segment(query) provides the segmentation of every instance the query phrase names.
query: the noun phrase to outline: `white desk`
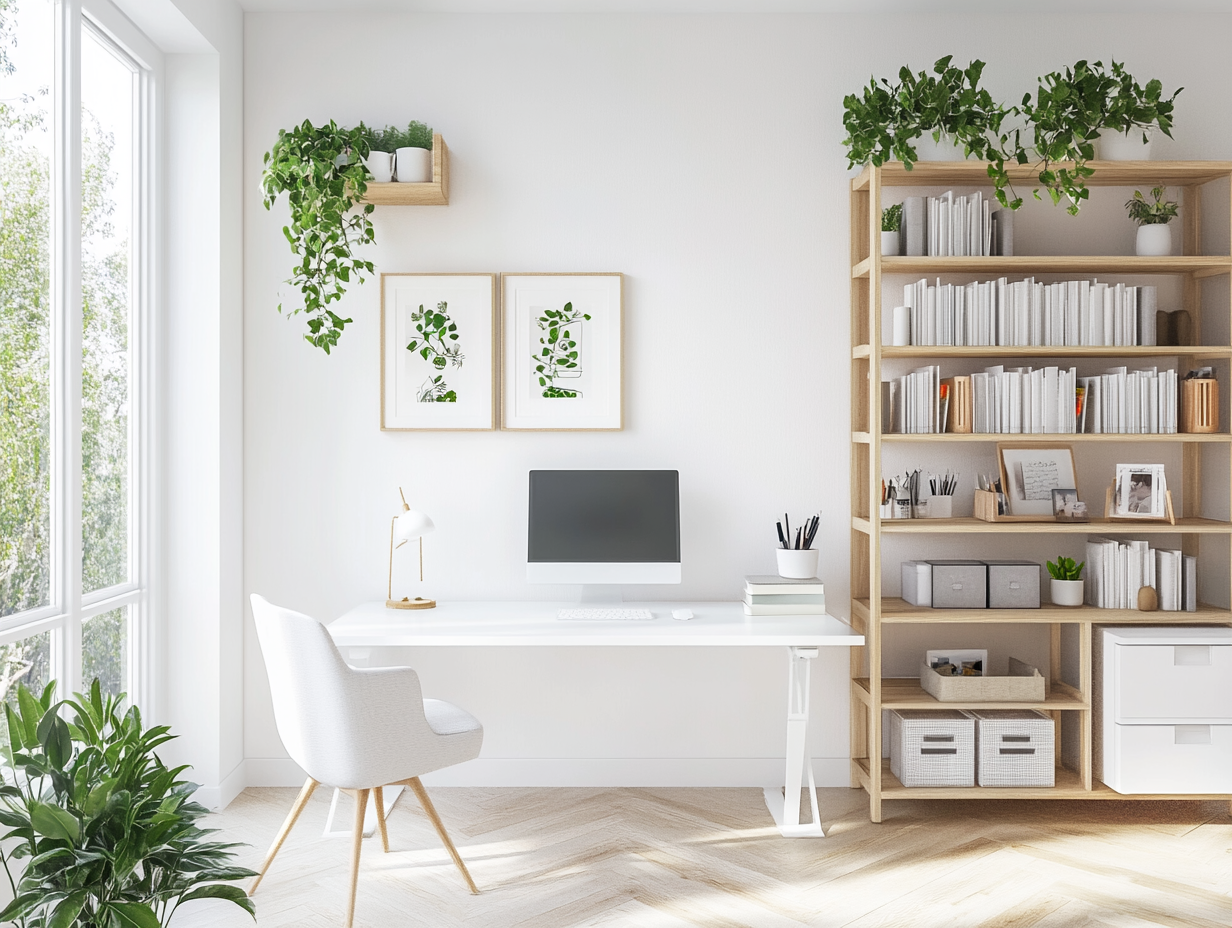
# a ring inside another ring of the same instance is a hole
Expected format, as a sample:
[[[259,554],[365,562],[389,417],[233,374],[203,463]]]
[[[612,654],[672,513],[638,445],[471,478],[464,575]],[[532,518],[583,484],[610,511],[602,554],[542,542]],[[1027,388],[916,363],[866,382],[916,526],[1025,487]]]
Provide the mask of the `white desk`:
[[[671,602],[622,604],[631,608],[648,608],[655,618],[651,621],[590,622],[556,620],[557,610],[571,604],[556,602],[444,602],[431,610],[415,611],[387,609],[382,601],[357,606],[327,626],[336,643],[348,656],[359,657],[353,650],[385,646],[666,647],[786,647],[789,655],[785,785],[765,789],[766,803],[783,836],[822,836],[812,764],[805,741],[809,711],[811,661],[822,647],[863,646],[865,638],[832,616],[745,616],[740,603],[722,602],[689,603]],[[798,800],[785,804],[784,796],[799,797],[803,774],[807,774],[813,821],[800,823]],[[671,611],[689,607],[696,617],[687,621],[674,620]]]

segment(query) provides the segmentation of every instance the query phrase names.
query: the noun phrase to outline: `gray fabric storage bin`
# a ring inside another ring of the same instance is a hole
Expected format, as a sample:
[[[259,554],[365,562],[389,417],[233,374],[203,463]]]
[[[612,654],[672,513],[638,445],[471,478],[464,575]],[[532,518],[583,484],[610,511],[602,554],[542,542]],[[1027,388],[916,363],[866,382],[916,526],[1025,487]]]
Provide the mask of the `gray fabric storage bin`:
[[[969,560],[932,560],[928,562],[932,567],[932,608],[979,609],[987,608],[988,601],[987,577],[989,568],[981,561]]]
[[[932,568],[926,561],[911,560],[902,562],[901,567],[901,596],[908,604],[927,607],[932,607]]]
[[[889,710],[891,772],[906,787],[970,787],[975,785],[975,766],[974,721],[960,710]]]
[[[977,779],[980,787],[1053,787],[1055,783],[1055,748],[1053,719],[1036,710],[969,710],[967,714],[976,722]]]
[[[988,570],[988,608],[1026,609],[1041,608],[1041,568],[1038,563],[1018,560],[985,560]]]

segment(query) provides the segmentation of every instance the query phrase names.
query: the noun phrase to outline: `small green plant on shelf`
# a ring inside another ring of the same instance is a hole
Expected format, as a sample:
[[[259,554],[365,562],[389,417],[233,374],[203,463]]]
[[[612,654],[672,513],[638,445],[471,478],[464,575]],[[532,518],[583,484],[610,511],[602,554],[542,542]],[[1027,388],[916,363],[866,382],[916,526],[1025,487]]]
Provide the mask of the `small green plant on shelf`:
[[[1167,189],[1165,185],[1152,188],[1150,201],[1139,190],[1135,190],[1132,197],[1125,205],[1129,218],[1139,225],[1165,225],[1178,216],[1179,206],[1177,202],[1164,199]]]
[[[460,369],[465,357],[461,352],[457,324],[449,317],[446,300],[437,304],[436,310],[425,310],[424,305],[420,305],[418,311],[411,314],[411,320],[419,337],[411,340],[406,346],[406,350],[417,353],[437,370],[442,371],[449,365]],[[457,394],[443,381],[443,375],[430,376],[421,387],[417,398],[419,402],[457,402]]]
[[[124,696],[104,695],[96,678],[88,695],[78,694],[72,700],[54,701],[54,682],[38,697],[19,684],[16,705],[5,705],[7,737],[0,739],[4,764],[0,798],[0,824],[6,827],[0,857],[14,897],[0,913],[0,923],[24,926],[113,926],[117,928],[159,928],[168,924],[180,903],[205,898],[226,900],[255,915],[254,904],[242,888],[229,883],[257,875],[232,863],[234,845],[208,840],[212,830],[197,826],[208,810],[190,799],[197,786],[180,778],[186,767],[166,768],[154,750],[173,737],[165,725],[144,729],[138,709],[123,707]]]
[[[881,230],[884,232],[899,232],[901,227],[902,213],[903,207],[901,203],[892,205],[883,209],[881,219]]]
[[[361,161],[370,153],[366,130],[341,128],[333,121],[318,127],[307,120],[290,130],[281,130],[273,148],[265,154],[262,181],[265,209],[270,209],[281,193],[286,193],[290,210],[290,224],[282,229],[296,258],[289,282],[301,293],[303,305],[290,310],[289,315],[306,314],[309,332],[303,338],[328,354],[351,319],[334,312],[335,304],[342,298],[353,277],[362,284],[365,275],[374,273],[374,263],[355,254],[358,247],[375,242],[375,232],[369,217],[374,207],[367,203],[357,210],[366,192],[371,174]]]
[[[579,338],[581,322],[592,319],[589,314],[574,311],[572,303],[568,301],[561,310],[546,310],[536,320],[539,328],[543,334],[539,337],[540,353],[531,356],[535,366],[534,370],[544,398],[576,398],[581,395],[578,390],[557,386],[556,380],[580,375],[580,351],[577,339],[568,326],[579,326]]]
[[[1058,555],[1057,562],[1047,561],[1047,568],[1052,579],[1063,581],[1076,581],[1081,579],[1081,575],[1086,562],[1076,563],[1074,559]]]
[[[405,129],[387,125],[384,129],[369,128],[361,121],[360,128],[364,133],[370,149],[374,151],[394,152],[399,148],[413,147],[431,150],[433,146],[433,129],[420,121],[411,121]]]

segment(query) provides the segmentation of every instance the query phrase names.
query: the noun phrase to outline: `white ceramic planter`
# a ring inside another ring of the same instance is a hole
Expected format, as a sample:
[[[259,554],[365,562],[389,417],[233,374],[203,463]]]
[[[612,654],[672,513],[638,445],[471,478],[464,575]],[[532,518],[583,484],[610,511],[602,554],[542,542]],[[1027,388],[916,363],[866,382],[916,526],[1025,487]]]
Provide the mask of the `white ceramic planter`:
[[[779,575],[784,578],[797,579],[814,579],[817,575],[819,553],[817,549],[798,550],[778,548],[776,554]]]
[[[1106,131],[1099,136],[1097,156],[1100,160],[1121,161],[1149,160],[1154,133],[1148,133],[1148,142],[1142,143],[1142,129],[1133,129],[1127,134]]]
[[[372,175],[374,182],[385,183],[392,181],[394,166],[394,153],[379,151],[372,151],[364,160],[364,164]]]
[[[401,183],[423,183],[432,181],[432,152],[428,149],[410,147],[396,149],[396,180]]]
[[[1136,255],[1141,256],[1167,256],[1172,254],[1172,243],[1171,228],[1169,224],[1139,225],[1136,242]]]
[[[1058,580],[1054,578],[1051,582],[1051,597],[1053,605],[1071,607],[1082,606],[1084,601],[1084,580]]]
[[[881,252],[882,256],[899,256],[900,233],[897,231],[881,231]]]
[[[917,152],[917,160],[931,162],[940,161],[965,161],[966,157],[962,145],[956,145],[950,137],[942,136],[939,142],[934,140],[931,132],[927,132],[922,136],[914,141],[913,145]]]

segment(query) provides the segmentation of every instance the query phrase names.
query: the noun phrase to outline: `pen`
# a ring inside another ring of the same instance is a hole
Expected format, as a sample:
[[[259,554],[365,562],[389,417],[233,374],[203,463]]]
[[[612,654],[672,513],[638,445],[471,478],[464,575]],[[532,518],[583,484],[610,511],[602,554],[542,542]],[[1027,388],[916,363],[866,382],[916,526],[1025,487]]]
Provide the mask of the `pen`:
[[[776,522],[776,527],[782,548],[787,549],[788,545],[783,531],[782,522]]]

